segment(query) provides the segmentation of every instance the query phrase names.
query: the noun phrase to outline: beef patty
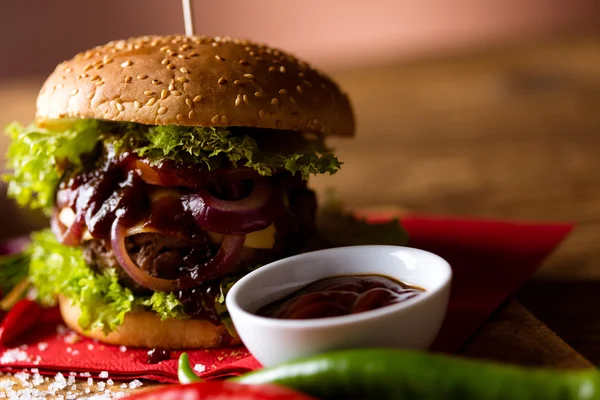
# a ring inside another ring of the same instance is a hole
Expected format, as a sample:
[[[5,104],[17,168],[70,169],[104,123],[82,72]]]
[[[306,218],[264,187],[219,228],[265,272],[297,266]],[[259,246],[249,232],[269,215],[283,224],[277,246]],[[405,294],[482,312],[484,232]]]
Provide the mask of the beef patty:
[[[207,235],[194,238],[167,236],[160,233],[141,233],[127,237],[125,241],[128,252],[134,263],[153,276],[168,279],[174,279],[186,273],[189,268],[207,261],[215,255],[219,245],[211,243]],[[276,233],[274,249],[253,249],[245,248],[236,271],[267,263],[277,259],[302,252],[316,233],[315,216],[317,205],[314,192],[306,188],[291,189],[287,194],[288,202],[286,210],[275,222]],[[120,283],[138,294],[150,291],[136,284],[120,266],[110,245],[109,241],[101,239],[92,239],[82,243],[81,246],[86,263],[97,273],[113,267],[117,271]]]

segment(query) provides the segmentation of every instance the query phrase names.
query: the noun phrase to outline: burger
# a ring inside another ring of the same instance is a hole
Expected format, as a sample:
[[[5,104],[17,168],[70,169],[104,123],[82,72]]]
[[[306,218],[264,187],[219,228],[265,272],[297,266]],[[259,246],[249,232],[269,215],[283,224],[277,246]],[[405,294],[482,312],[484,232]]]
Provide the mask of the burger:
[[[248,41],[222,37],[188,36],[147,36],[107,43],[59,64],[43,85],[38,97],[35,123],[26,127],[14,123],[6,129],[12,139],[7,158],[10,171],[8,194],[21,205],[44,210],[49,216],[51,229],[33,233],[28,252],[27,274],[35,295],[45,306],[58,304],[65,324],[78,333],[107,343],[150,348],[212,348],[238,343],[223,300],[231,284],[248,272],[274,260],[304,251],[316,234],[315,215],[317,207],[315,193],[306,186],[310,175],[336,173],[341,164],[324,142],[329,135],[353,136],[354,120],[350,100],[329,77],[283,51]]]

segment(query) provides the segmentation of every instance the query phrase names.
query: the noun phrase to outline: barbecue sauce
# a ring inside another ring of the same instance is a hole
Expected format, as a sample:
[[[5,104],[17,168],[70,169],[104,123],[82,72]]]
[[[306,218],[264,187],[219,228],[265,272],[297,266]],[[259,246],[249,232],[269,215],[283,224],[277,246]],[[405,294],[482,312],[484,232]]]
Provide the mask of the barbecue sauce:
[[[404,283],[382,275],[348,275],[330,277],[316,281],[279,300],[273,302],[259,309],[256,314],[260,316],[281,319],[312,319],[342,316],[364,312],[377,309],[408,300],[424,292],[424,289]]]

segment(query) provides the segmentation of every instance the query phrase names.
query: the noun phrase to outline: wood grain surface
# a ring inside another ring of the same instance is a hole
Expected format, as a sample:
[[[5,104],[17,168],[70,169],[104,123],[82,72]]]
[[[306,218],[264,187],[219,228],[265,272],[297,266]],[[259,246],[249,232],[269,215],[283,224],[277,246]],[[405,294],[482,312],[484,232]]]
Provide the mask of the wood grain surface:
[[[333,75],[349,93],[354,102],[359,129],[355,140],[331,140],[344,164],[342,172],[333,176],[314,179],[311,183],[321,195],[329,188],[335,188],[350,207],[401,207],[419,212],[545,221],[574,221],[578,227],[517,296],[532,313],[513,300],[502,307],[460,350],[465,355],[530,365],[544,365],[568,368],[588,367],[600,361],[600,321],[597,306],[600,295],[600,141],[600,37],[587,36],[551,40],[437,59],[432,59],[359,70],[334,71]],[[16,119],[26,122],[32,118],[37,89],[43,78],[34,78],[16,82],[0,82],[0,124]],[[14,227],[18,212],[2,213],[3,229]],[[567,344],[551,332],[556,331],[567,339]],[[6,139],[0,139],[0,149],[6,146]]]

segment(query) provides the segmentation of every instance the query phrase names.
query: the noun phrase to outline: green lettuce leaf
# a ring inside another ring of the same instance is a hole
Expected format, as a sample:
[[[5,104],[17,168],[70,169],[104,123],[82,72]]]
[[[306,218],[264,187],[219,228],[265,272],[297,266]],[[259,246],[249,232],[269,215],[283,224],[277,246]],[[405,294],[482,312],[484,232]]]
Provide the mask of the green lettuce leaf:
[[[257,130],[248,135],[238,128],[235,133],[223,128],[206,127],[152,126],[130,123],[119,123],[94,120],[78,120],[61,123],[55,122],[44,129],[34,125],[24,127],[16,123],[8,126],[6,131],[11,138],[11,143],[8,149],[6,168],[13,172],[4,177],[9,182],[8,195],[17,200],[20,205],[43,209],[48,213],[53,205],[55,190],[65,170],[77,171],[82,168],[85,161],[101,142],[112,147],[117,151],[132,151],[156,163],[166,159],[181,163],[201,163],[211,170],[218,168],[242,165],[254,169],[264,176],[272,175],[275,171],[284,169],[301,175],[303,179],[308,179],[310,175],[336,172],[341,164],[330,149],[326,148],[322,139],[309,140],[302,138],[300,133],[283,134]]]
[[[95,120],[81,120],[72,124],[65,130],[55,130],[40,128],[34,125],[24,127],[16,123],[9,125],[6,129],[7,134],[11,137],[11,143],[7,152],[7,168],[13,172],[5,177],[8,181],[8,195],[16,200],[21,206],[48,209],[53,202],[55,191],[62,173],[67,166],[76,168],[81,167],[82,157],[94,149],[99,139],[98,133],[99,125]]]
[[[122,324],[125,316],[130,311],[148,309],[157,313],[162,319],[171,318],[187,318],[183,311],[183,306],[173,293],[154,292],[151,296],[134,296],[131,290],[119,284],[116,272],[111,269],[101,274],[96,273],[86,266],[80,249],[61,245],[49,230],[32,233],[32,242],[28,250],[31,257],[29,267],[30,279],[37,290],[38,301],[47,306],[55,305],[57,295],[62,294],[82,310],[79,323],[83,329],[112,331]]]

